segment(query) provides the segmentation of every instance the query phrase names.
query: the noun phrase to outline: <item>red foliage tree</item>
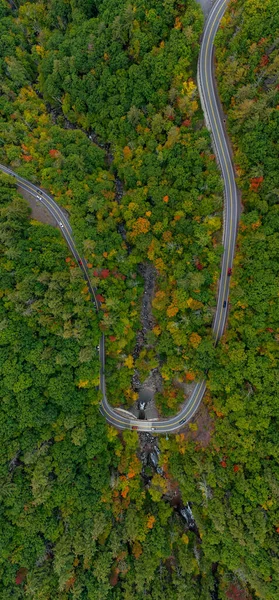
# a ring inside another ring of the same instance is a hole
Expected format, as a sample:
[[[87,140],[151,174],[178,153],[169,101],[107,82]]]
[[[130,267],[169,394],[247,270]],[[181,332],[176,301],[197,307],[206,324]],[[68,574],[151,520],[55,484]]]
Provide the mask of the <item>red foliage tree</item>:
[[[20,585],[25,579],[28,571],[26,568],[22,567],[17,571],[15,581],[16,585]]]
[[[262,67],[267,65],[269,61],[269,59],[268,55],[263,55],[260,62],[260,66]]]
[[[229,600],[251,600],[251,596],[249,594],[249,597],[245,591],[246,590],[241,589],[236,585],[232,583],[226,592],[226,595]]]
[[[111,573],[109,581],[111,586],[113,586],[113,587],[117,585],[119,576],[119,572],[120,572],[118,567],[113,567]]]
[[[199,270],[202,270],[204,268],[202,264],[198,261],[194,264],[196,264],[196,268]]]
[[[58,158],[60,154],[59,150],[53,149],[52,148],[49,152],[49,155],[53,158]]]
[[[255,191],[257,191],[260,185],[263,181],[263,176],[259,176],[261,177],[255,177],[250,180],[250,190]]]

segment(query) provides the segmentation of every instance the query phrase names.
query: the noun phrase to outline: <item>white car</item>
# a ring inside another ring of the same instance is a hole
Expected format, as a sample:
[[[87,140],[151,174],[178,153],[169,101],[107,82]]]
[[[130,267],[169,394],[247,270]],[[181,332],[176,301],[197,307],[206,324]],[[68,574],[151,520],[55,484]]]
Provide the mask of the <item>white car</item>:
[[[62,222],[60,220],[59,224],[62,229],[64,226]]]
[[[37,196],[36,194],[37,199],[41,200],[41,196],[37,194]]]

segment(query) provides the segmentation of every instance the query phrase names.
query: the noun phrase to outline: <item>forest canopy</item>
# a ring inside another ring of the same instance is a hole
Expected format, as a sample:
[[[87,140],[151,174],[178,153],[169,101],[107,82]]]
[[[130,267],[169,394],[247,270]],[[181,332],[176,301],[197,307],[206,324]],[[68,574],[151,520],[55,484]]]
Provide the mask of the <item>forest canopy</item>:
[[[278,307],[278,169],[279,99],[278,58],[279,20],[276,0],[235,0],[222,20],[216,43],[216,75],[233,149],[235,169],[242,198],[242,211],[231,283],[228,327],[217,349],[213,347],[211,331],[221,259],[223,187],[199,102],[196,73],[203,22],[201,8],[192,0],[133,0],[67,0],[11,3],[0,0],[0,161],[51,193],[69,217],[78,249],[85,256],[92,282],[98,289],[101,311],[97,316],[82,274],[57,228],[35,219],[11,176],[0,174],[0,249],[1,493],[0,598],[43,600],[145,600],[185,600],[274,600],[278,595]],[[137,401],[137,381],[142,384],[152,369],[160,374],[160,389],[155,400],[162,415],[174,414],[195,381],[207,372],[208,388],[201,408],[191,424],[175,436],[141,437],[129,430],[121,434],[106,424],[100,413],[98,342],[102,331],[106,339],[106,379],[110,403],[129,407]],[[147,271],[152,279],[152,317],[142,338],[142,299],[147,288]]]

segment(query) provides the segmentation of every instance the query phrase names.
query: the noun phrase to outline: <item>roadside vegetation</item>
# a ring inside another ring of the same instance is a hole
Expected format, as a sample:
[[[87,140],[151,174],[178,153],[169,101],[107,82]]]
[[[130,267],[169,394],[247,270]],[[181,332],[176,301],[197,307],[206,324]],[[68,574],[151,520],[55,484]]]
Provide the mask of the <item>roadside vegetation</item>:
[[[227,331],[218,347],[216,360],[209,374],[207,402],[215,421],[215,431],[206,450],[195,443],[186,444],[185,454],[180,457],[171,452],[172,472],[178,479],[186,500],[196,498],[196,515],[199,524],[205,555],[218,563],[220,571],[227,582],[234,572],[258,599],[272,600],[278,596],[279,582],[277,569],[279,524],[278,485],[278,389],[279,295],[279,192],[278,149],[279,127],[279,18],[277,2],[269,0],[263,4],[254,0],[231,2],[216,38],[217,83],[224,109],[228,119],[228,133],[233,146],[235,168],[243,205],[230,291],[230,310]],[[237,587],[229,587],[228,598],[242,598]]]
[[[175,413],[182,399],[179,390],[170,394],[174,379],[183,382],[192,381],[212,364],[214,352],[211,339],[211,324],[214,313],[221,252],[222,202],[222,185],[199,103],[195,75],[202,21],[200,8],[192,1],[185,3],[138,2],[133,6],[119,2],[102,2],[99,14],[93,6],[84,13],[81,9],[68,7],[57,21],[58,6],[48,9],[42,4],[23,4],[19,10],[19,19],[13,26],[28,48],[23,61],[17,58],[18,50],[4,62],[7,81],[2,99],[3,141],[2,159],[27,178],[39,181],[69,212],[75,236],[87,260],[94,284],[99,288],[102,305],[101,330],[105,333],[107,345],[106,375],[110,401],[116,405],[133,403],[137,396],[131,385],[134,371],[143,382],[152,368],[159,367],[165,386],[157,402],[165,414]],[[136,336],[141,327],[140,314],[144,283],[139,266],[147,262],[156,269],[156,284],[153,301],[153,328],[138,356],[134,356]]]

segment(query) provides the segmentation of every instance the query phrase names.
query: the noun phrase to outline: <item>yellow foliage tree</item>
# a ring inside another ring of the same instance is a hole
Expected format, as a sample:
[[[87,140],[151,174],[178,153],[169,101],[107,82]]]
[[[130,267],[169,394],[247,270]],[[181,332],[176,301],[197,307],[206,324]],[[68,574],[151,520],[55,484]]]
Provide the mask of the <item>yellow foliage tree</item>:
[[[175,316],[179,310],[177,307],[172,304],[168,307],[166,312],[169,317]]]
[[[198,109],[198,102],[195,100],[191,102],[191,112],[193,113],[197,111]]]
[[[187,536],[188,535],[184,533],[181,538],[181,539],[184,544],[188,544],[189,542],[189,537]]]
[[[117,430],[113,427],[109,425],[107,431],[107,438],[111,443],[118,434]]]
[[[125,360],[124,364],[130,369],[132,369],[134,366],[134,360],[132,356],[130,354]]]
[[[131,234],[132,237],[135,237],[143,233],[147,233],[148,232],[150,228],[150,224],[149,220],[143,217],[139,217],[135,222],[133,225],[133,230]]]
[[[142,553],[142,548],[141,544],[137,541],[135,541],[132,548],[132,552],[136,559],[140,558],[139,557]]]
[[[203,307],[203,304],[201,302],[190,297],[187,301],[187,305],[190,309],[194,310],[197,310]]]
[[[154,238],[151,242],[150,246],[149,246],[147,255],[148,255],[149,260],[153,261],[154,260],[155,244],[155,240]]]
[[[132,153],[131,148],[130,150],[129,146],[125,146],[123,149],[123,152],[125,160],[127,160],[131,157]]]
[[[190,78],[187,82],[183,82],[183,91],[182,93],[192,97],[196,94],[197,90],[197,88],[193,80],[193,79]]]
[[[167,489],[167,483],[166,479],[159,474],[156,473],[153,478],[149,490],[149,492],[153,500],[153,501],[158,502],[161,500],[162,495],[166,493]]]
[[[147,523],[147,527],[150,529],[152,529],[156,520],[157,519],[153,516],[155,515],[149,515],[148,518]]]
[[[180,131],[179,127],[174,126],[169,130],[168,134],[168,138],[164,146],[164,148],[168,149],[172,147],[179,141],[180,137]]]
[[[192,347],[196,348],[198,347],[200,343],[202,338],[196,333],[192,333],[190,336],[190,342],[192,346]]]
[[[80,380],[78,384],[78,385],[79,388],[83,388],[87,387],[87,386],[89,382],[89,380]]]
[[[167,300],[165,292],[162,290],[158,290],[160,291],[157,291],[154,298],[152,302],[152,305],[155,309],[160,310],[164,310]]]
[[[211,234],[216,231],[220,229],[222,225],[221,218],[217,216],[212,216],[214,217],[206,217],[204,221],[205,225],[207,225],[208,229],[208,233]]]
[[[126,497],[129,492],[129,488],[127,485],[121,492],[121,496],[124,498],[126,498]]]
[[[166,269],[166,265],[165,264],[161,258],[157,258],[155,261],[155,266],[158,271],[164,271],[162,270]]]
[[[159,325],[155,325],[152,330],[155,335],[158,336],[160,335],[161,331],[161,329]]]

